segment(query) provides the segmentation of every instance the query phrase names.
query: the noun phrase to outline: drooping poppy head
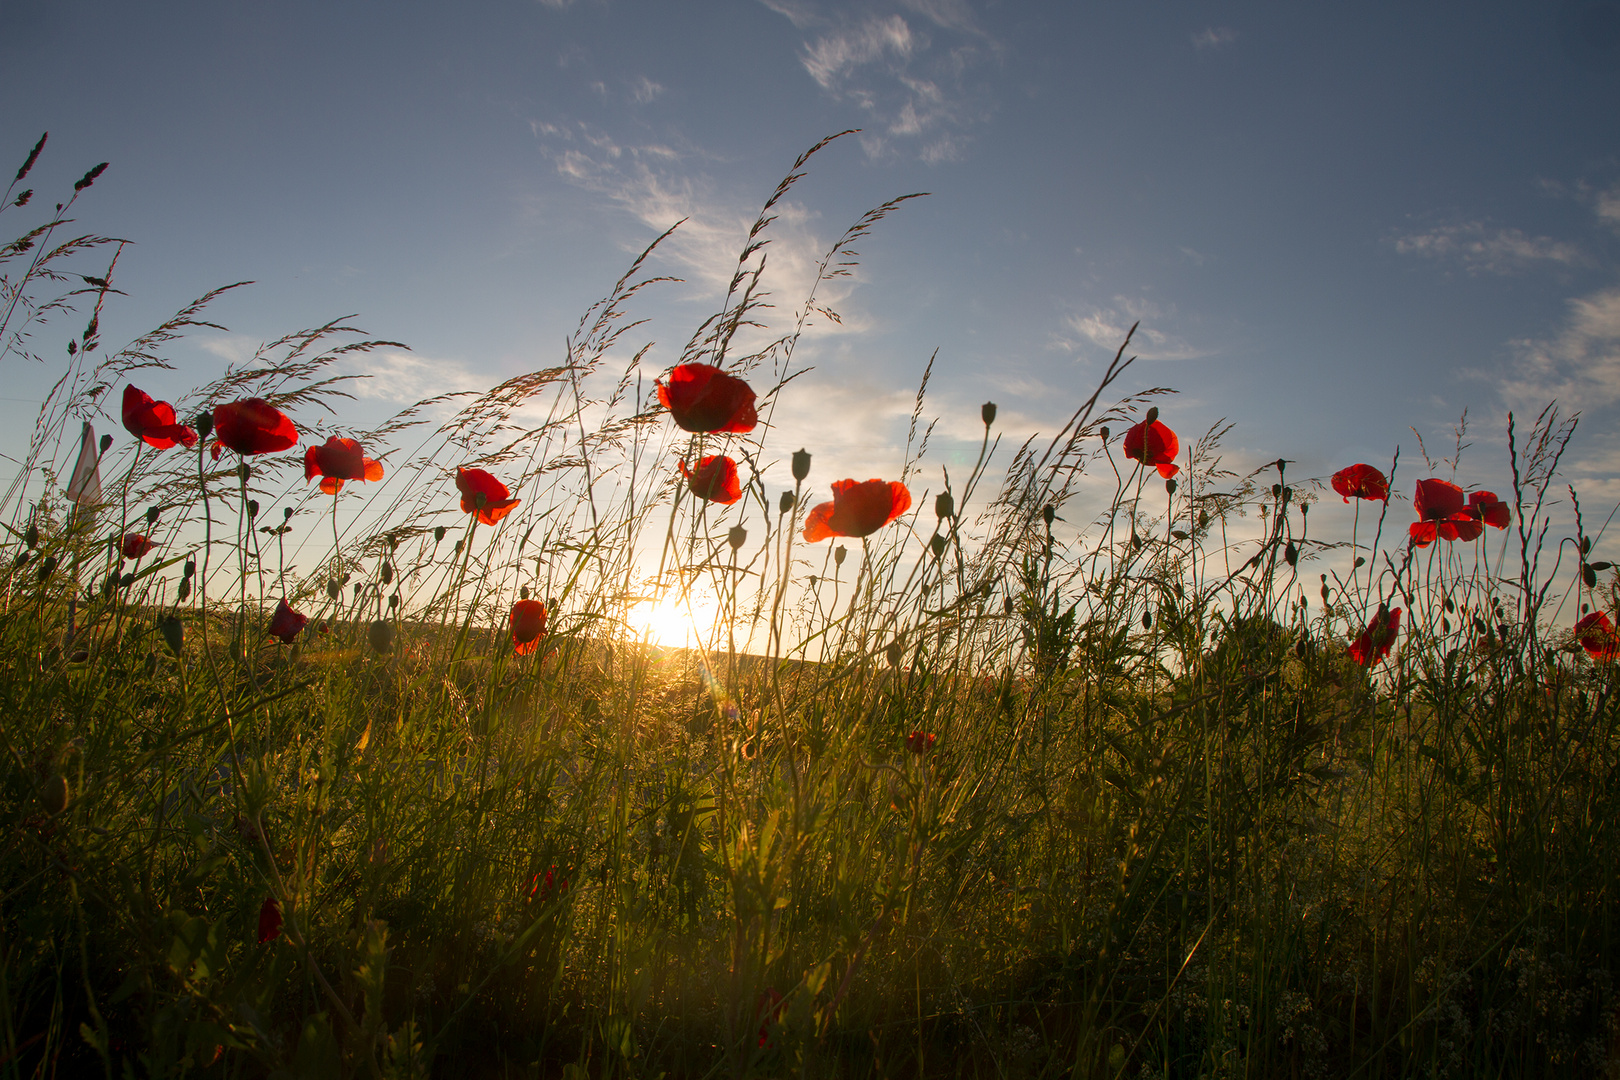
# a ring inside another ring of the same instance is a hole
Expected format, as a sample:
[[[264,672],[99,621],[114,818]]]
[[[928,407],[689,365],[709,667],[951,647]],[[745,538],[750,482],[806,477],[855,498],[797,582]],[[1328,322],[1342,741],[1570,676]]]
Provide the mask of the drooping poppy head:
[[[1366,464],[1356,464],[1334,473],[1330,480],[1333,488],[1348,503],[1350,498],[1388,501],[1388,482],[1379,469]]]
[[[693,493],[706,500],[726,505],[733,504],[741,499],[741,487],[735,462],[728,456],[711,455],[702,458],[695,470],[689,469],[684,459],[679,463],[680,470],[687,479]]]
[[[286,644],[290,644],[308,623],[308,617],[293,610],[284,598],[279,601],[268,628],[268,633]]]
[[[214,455],[217,459],[221,446],[245,455],[253,455],[284,450],[296,444],[298,433],[290,418],[263,399],[254,397],[214,407],[213,414],[215,437]]]
[[[280,936],[283,922],[281,907],[278,901],[272,897],[267,897],[263,902],[259,911],[257,932],[259,945],[265,944]]]
[[[510,630],[516,656],[528,655],[535,651],[546,628],[546,610],[541,600],[523,599],[514,604],[510,616]]]
[[[928,753],[933,747],[937,738],[934,733],[919,731],[911,731],[907,738],[906,744],[909,751],[916,756],[920,757]]]
[[[1145,467],[1155,467],[1163,478],[1172,478],[1180,469],[1174,462],[1179,450],[1179,441],[1174,431],[1157,419],[1136,424],[1127,431],[1124,440],[1124,452],[1127,457],[1138,461]]]
[[[1506,529],[1511,522],[1511,511],[1509,505],[1496,497],[1494,493],[1487,491],[1477,491],[1470,494],[1468,510],[1486,524],[1498,529]]]
[[[1391,609],[1382,603],[1363,631],[1349,647],[1349,654],[1354,661],[1363,666],[1369,666],[1387,657],[1396,639],[1402,610],[1398,608]]]
[[[156,449],[167,449],[179,444],[189,448],[196,444],[197,435],[191,428],[177,423],[176,412],[169,403],[156,400],[132,385],[127,385],[123,396],[122,409],[122,423],[131,434]]]
[[[322,476],[321,490],[328,494],[338,494],[346,480],[380,481],[384,474],[382,464],[363,455],[361,444],[356,440],[331,436],[323,445],[312,445],[307,448],[305,458],[306,482],[317,475]]]
[[[497,523],[522,501],[511,497],[509,489],[489,473],[481,469],[457,467],[456,486],[461,495],[460,505],[463,512],[476,514],[478,521],[490,525]]]
[[[745,381],[704,363],[685,363],[672,368],[667,385],[660,381],[656,383],[659,400],[670,412],[677,425],[684,430],[695,433],[718,432],[746,433],[756,426],[755,394]]]
[[[121,542],[121,553],[124,558],[137,560],[147,554],[158,546],[155,541],[143,534],[131,532],[124,535]]]
[[[1598,610],[1584,616],[1576,623],[1574,631],[1575,639],[1593,661],[1600,662],[1610,662],[1620,656],[1620,639],[1606,614]]]
[[[874,479],[858,482],[850,478],[832,483],[833,500],[816,506],[807,515],[803,535],[805,540],[812,543],[832,536],[864,537],[878,530],[904,513],[911,506],[911,497],[905,484]]]

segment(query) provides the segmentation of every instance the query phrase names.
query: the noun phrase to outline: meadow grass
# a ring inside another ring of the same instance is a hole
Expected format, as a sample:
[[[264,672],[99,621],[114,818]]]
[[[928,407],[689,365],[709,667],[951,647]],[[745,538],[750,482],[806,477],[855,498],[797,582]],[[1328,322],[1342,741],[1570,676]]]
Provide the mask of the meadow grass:
[[[1565,580],[1598,612],[1617,600],[1583,526],[1556,536],[1557,466],[1575,426],[1552,409],[1509,436],[1512,524],[1481,539],[1415,547],[1388,502],[1360,501],[1350,537],[1310,532],[1320,482],[1290,480],[1284,460],[1238,475],[1220,462],[1221,424],[1187,447],[1173,484],[1123,454],[1123,437],[1167,391],[1109,397],[1129,363],[1128,343],[1057,435],[1003,449],[989,404],[974,467],[929,492],[925,372],[905,452],[912,511],[869,537],[809,546],[800,534],[819,483],[759,435],[686,435],[640,382],[633,307],[656,243],[579,323],[561,362],[480,393],[423,401],[358,438],[387,476],[309,495],[294,452],[251,458],[122,444],[104,459],[99,510],[63,502],[51,455],[104,396],[164,365],[165,346],[204,322],[209,295],[121,351],[99,345],[118,245],[94,236],[59,242],[72,200],[4,251],[6,363],[46,362],[28,351],[53,320],[87,317],[10,493],[0,663],[0,1076],[400,1076],[1504,1077],[1615,1075],[1620,1055],[1612,981],[1620,751],[1612,649],[1583,650],[1551,614]],[[679,352],[753,381],[763,420],[792,399],[795,347],[871,230],[902,198],[866,214],[824,255],[809,295],[776,330],[762,284],[773,215],[826,139],[798,160],[747,236],[728,297]],[[214,404],[257,395],[307,422],[343,413],[345,359],[387,346],[338,321],[279,339],[175,403],[182,420]],[[651,645],[630,614],[645,597],[715,597],[718,629],[690,650]],[[696,498],[671,462],[724,451],[744,464],[745,498],[730,508]],[[456,506],[457,465],[498,474],[523,503],[493,526]],[[1383,604],[1406,612],[1392,653],[1363,665],[1347,650]],[[506,616],[519,597],[545,599],[549,624],[533,654],[515,651]],[[312,619],[290,645],[266,635],[271,609],[282,599]],[[156,554],[125,562],[108,545],[137,527],[160,542]]]

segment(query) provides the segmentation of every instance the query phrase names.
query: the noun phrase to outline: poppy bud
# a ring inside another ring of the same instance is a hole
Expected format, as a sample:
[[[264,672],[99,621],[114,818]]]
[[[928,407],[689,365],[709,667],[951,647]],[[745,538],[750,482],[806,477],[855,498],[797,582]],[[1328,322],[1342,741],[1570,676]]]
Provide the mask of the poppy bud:
[[[114,441],[112,435],[108,434],[102,436],[99,443],[99,452],[104,455],[109,449]]]
[[[149,525],[156,525],[159,519],[160,511],[157,506],[150,506],[146,513],[146,518]]]
[[[66,777],[61,773],[55,773],[46,780],[40,791],[40,800],[46,812],[54,816],[65,811],[69,803],[69,789]]]
[[[353,585],[353,592],[356,602],[360,598],[363,588],[363,583],[357,582]]]
[[[1110,428],[1106,425],[1101,428],[1099,433],[1102,442],[1106,443],[1110,436]]]
[[[899,641],[893,641],[885,649],[887,659],[891,667],[898,668],[902,657],[903,647]]]
[[[176,596],[178,601],[183,603],[189,598],[191,591],[191,587],[189,579],[183,579],[176,588]]]
[[[1144,629],[1151,629],[1152,623],[1152,617],[1151,612],[1144,611],[1142,618],[1142,625]]]
[[[1014,605],[1013,600],[1011,596],[1005,596],[1003,604],[1004,614],[1011,615],[1013,611]]]
[[[385,560],[381,566],[380,577],[383,585],[387,585],[392,582],[394,575],[394,570],[390,561]]]
[[[1608,570],[1612,567],[1612,563],[1605,561],[1597,561],[1590,564],[1591,569],[1598,572],[1602,572]]]
[[[785,515],[794,509],[795,503],[795,497],[793,491],[783,491],[779,500],[779,512]]]
[[[160,633],[171,652],[177,656],[182,652],[184,633],[183,623],[177,616],[169,615],[158,621],[158,628]]]
[[[993,424],[997,415],[997,405],[993,402],[986,402],[981,407],[981,418],[984,424],[987,428]]]
[[[442,541],[446,533],[446,528],[443,526],[439,526],[434,529],[433,533],[434,539],[436,544]]]
[[[245,484],[252,476],[251,468],[245,460],[238,465],[237,472],[240,482]]]
[[[214,424],[212,408],[205,408],[189,421],[189,426],[196,431],[199,441],[206,440],[212,432]]]
[[[1173,496],[1177,489],[1177,481],[1172,478],[1165,480],[1165,487],[1168,495]]]
[[[740,525],[730,527],[728,534],[728,542],[734,552],[740,549],[746,541],[747,534],[745,528]]]
[[[58,563],[56,556],[52,555],[47,555],[42,561],[37,571],[38,579],[41,583],[47,581],[54,572]]]
[[[132,571],[123,575],[119,582],[120,586],[127,589],[134,583],[135,575]]]
[[[102,589],[102,595],[109,599],[113,597],[120,583],[120,574],[116,571],[112,571],[105,580]]]
[[[954,517],[954,498],[948,490],[936,496],[935,505],[936,517],[942,519]]]
[[[36,523],[30,522],[25,532],[24,536],[26,547],[30,550],[37,548],[40,540],[40,534]]]
[[[396,552],[398,545],[398,536],[392,533],[387,536],[388,546],[390,553]],[[290,509],[288,513],[290,517]]]
[[[265,944],[280,936],[283,920],[281,907],[278,901],[271,897],[263,901],[258,917],[257,936],[259,945]]]
[[[397,609],[400,603],[400,593],[397,591],[390,595],[388,603],[390,610],[394,610]]]
[[[819,580],[817,575],[810,575],[808,579],[809,588],[816,589]]]
[[[395,632],[393,625],[384,619],[371,622],[367,632],[367,640],[371,647],[380,654],[387,654],[391,652],[394,644]]]
[[[931,539],[930,544],[931,549],[936,560],[942,557],[947,547],[946,537],[936,532]]]
[[[1321,587],[1320,594],[1324,605],[1328,604],[1330,599],[1330,590],[1324,581]]]
[[[196,564],[194,559],[188,559],[185,563],[183,569],[183,577],[188,579],[194,576],[196,572]]]
[[[465,542],[464,540],[458,539],[454,546],[453,553],[454,555],[459,556],[463,551]]]
[[[530,591],[529,586],[525,585],[520,587],[520,600],[527,600],[530,596]]]
[[[811,456],[807,451],[801,448],[792,455],[791,462],[791,472],[795,480],[801,482],[806,479],[810,470]]]
[[[1582,537],[1580,543],[1580,549],[1583,556],[1590,553],[1592,542],[1590,537]]]
[[[1053,524],[1056,516],[1055,511],[1055,507],[1049,503],[1044,506],[1042,510],[1043,521],[1048,528]]]
[[[1274,498],[1281,498],[1283,489],[1281,484],[1274,484],[1272,486],[1271,491]]]
[[[1367,563],[1364,557],[1357,556],[1353,564],[1354,568],[1359,568]]]
[[[1292,491],[1290,487],[1284,486],[1281,490],[1281,500],[1286,503],[1291,499]]]
[[[1290,541],[1286,544],[1284,553],[1285,559],[1289,566],[1296,566],[1298,557],[1298,550],[1294,542]]]
[[[331,600],[337,600],[340,594],[341,586],[336,579],[329,579],[326,588],[327,594]]]
[[[1154,406],[1147,411],[1145,419],[1146,424],[1150,426],[1158,420],[1159,412],[1158,407]]]
[[[834,550],[834,560],[835,566],[841,566],[845,559],[847,552],[845,545],[838,545]]]
[[[256,518],[260,509],[260,505],[257,500],[249,499],[247,503],[247,515],[250,520]]]
[[[1595,588],[1597,583],[1597,576],[1591,565],[1587,564],[1583,564],[1581,568],[1581,573],[1582,579],[1588,588]]]

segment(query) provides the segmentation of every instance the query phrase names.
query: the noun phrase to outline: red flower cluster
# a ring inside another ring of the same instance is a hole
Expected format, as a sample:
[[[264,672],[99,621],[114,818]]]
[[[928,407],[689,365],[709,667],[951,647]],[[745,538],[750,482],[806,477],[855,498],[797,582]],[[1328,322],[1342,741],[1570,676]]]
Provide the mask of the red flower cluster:
[[[257,932],[259,945],[265,944],[280,936],[283,923],[283,918],[280,903],[272,897],[267,897],[263,902],[259,911]]]
[[[704,362],[679,364],[671,371],[668,384],[656,381],[659,400],[670,412],[677,425],[686,431],[696,433],[719,432],[747,433],[757,425],[755,394],[745,381]]]
[[[695,470],[689,468],[683,459],[679,464],[680,471],[687,479],[692,492],[703,499],[725,505],[733,504],[741,499],[741,489],[736,463],[728,456],[711,455],[703,457]]]
[[[153,540],[143,534],[137,533],[128,533],[123,536],[121,543],[121,553],[123,558],[137,560],[149,553],[158,546]]]
[[[510,614],[510,631],[516,656],[529,655],[535,651],[546,628],[546,610],[541,600],[525,599],[514,604]]]
[[[215,441],[211,453],[217,461],[223,447],[244,455],[254,455],[288,449],[297,443],[298,433],[290,418],[263,399],[254,397],[215,407],[213,411]]]
[[[312,445],[307,448],[305,458],[306,483],[318,474],[323,477],[320,487],[325,494],[335,495],[341,490],[345,480],[377,481],[383,477],[384,469],[380,463],[364,455],[360,443],[356,440],[332,436],[322,445]]]
[[[1359,664],[1369,666],[1387,657],[1397,636],[1402,608],[1391,609],[1382,603],[1363,631],[1349,647],[1349,656]]]
[[[478,520],[484,524],[495,525],[522,501],[512,498],[509,489],[489,473],[480,469],[458,467],[455,484],[461,495],[460,505],[463,512],[476,514]]]
[[[1511,509],[1492,492],[1477,491],[1465,497],[1461,488],[1449,482],[1433,478],[1418,481],[1414,501],[1420,520],[1409,527],[1409,535],[1414,546],[1423,548],[1438,539],[1470,541],[1480,537],[1486,524],[1499,529],[1505,529],[1511,521]]]
[[[1379,469],[1366,464],[1357,464],[1335,472],[1331,478],[1332,489],[1343,497],[1345,504],[1352,498],[1388,501],[1388,482]]]
[[[268,628],[268,634],[289,645],[308,624],[308,617],[292,609],[284,598],[279,601]]]
[[[1167,479],[1175,476],[1180,467],[1174,463],[1179,450],[1179,440],[1174,431],[1155,418],[1135,425],[1127,430],[1124,440],[1124,452],[1127,457],[1138,461],[1145,467],[1156,467],[1161,476]]]
[[[194,429],[177,423],[175,410],[169,403],[156,400],[132,385],[127,385],[123,396],[122,409],[122,422],[130,433],[156,449],[166,449],[179,444],[189,448],[196,444],[197,437]]]
[[[536,873],[531,876],[528,889],[528,897],[530,901],[541,903],[549,902],[555,896],[566,894],[570,885],[569,881],[557,874],[557,867],[553,865],[545,871],[544,875]]]
[[[1574,631],[1576,640],[1592,660],[1599,662],[1611,662],[1620,656],[1620,637],[1605,613],[1594,611],[1582,617],[1576,624]]]
[[[832,483],[833,500],[816,506],[807,515],[803,535],[805,540],[812,543],[829,537],[840,536],[858,538],[868,536],[904,513],[911,506],[911,497],[905,484],[874,479],[858,482],[851,478]]]

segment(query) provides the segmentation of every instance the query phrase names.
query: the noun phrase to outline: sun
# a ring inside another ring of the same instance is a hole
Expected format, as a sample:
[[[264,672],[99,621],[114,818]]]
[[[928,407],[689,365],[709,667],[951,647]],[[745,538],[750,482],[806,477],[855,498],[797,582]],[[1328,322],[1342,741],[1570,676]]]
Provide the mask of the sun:
[[[670,648],[692,648],[712,635],[719,620],[720,604],[712,590],[694,584],[685,595],[673,590],[657,598],[645,598],[631,603],[626,614],[626,622],[632,632],[649,643]]]

